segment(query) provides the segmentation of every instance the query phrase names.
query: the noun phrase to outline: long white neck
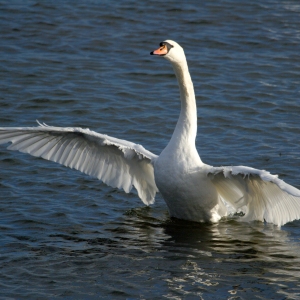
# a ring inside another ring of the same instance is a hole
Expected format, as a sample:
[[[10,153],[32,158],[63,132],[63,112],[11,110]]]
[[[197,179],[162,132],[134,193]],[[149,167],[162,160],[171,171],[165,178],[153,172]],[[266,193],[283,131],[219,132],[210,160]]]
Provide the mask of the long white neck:
[[[194,89],[193,85],[186,60],[182,60],[181,63],[175,62],[171,62],[177,78],[180,91],[181,109],[180,115],[175,129],[170,142],[170,145],[174,146],[178,149],[183,148],[187,149],[187,147],[193,151],[195,150],[195,142],[197,131],[197,110]]]

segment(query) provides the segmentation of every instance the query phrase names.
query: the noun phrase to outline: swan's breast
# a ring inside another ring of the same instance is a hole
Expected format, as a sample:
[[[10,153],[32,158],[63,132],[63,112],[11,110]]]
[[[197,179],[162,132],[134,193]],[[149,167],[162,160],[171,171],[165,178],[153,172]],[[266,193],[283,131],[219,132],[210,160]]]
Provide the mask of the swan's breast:
[[[167,155],[161,155],[156,162],[154,169],[156,184],[168,207],[171,216],[176,218],[190,220],[199,222],[212,221],[217,222],[220,218],[219,214],[216,217],[216,213],[219,209],[219,200],[217,191],[206,174],[205,168],[201,166],[201,161],[194,160],[193,162],[179,157],[175,160],[171,153]]]

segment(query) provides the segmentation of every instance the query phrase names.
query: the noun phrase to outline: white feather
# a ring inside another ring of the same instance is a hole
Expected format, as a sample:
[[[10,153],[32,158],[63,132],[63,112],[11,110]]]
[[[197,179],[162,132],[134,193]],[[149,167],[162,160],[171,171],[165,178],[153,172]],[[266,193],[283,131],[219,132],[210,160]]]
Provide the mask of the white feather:
[[[246,221],[256,220],[265,221],[276,224],[280,226],[290,221],[300,218],[300,190],[299,190],[279,179],[277,175],[273,175],[266,171],[243,166],[235,166],[231,167],[212,167],[207,170],[208,175],[223,199],[232,205],[237,211],[241,210],[246,214],[242,219]]]
[[[0,128],[0,144],[11,142],[11,145],[7,148],[11,150],[16,150],[59,163],[87,174],[96,177],[112,187],[122,188],[126,192],[130,192],[133,185],[137,190],[139,196],[146,205],[152,204],[157,190],[154,179],[153,164],[157,156],[146,150],[141,146],[130,142],[110,137],[106,135],[99,134],[88,129],[76,128],[68,128],[54,127],[39,123],[40,127],[22,127]]]

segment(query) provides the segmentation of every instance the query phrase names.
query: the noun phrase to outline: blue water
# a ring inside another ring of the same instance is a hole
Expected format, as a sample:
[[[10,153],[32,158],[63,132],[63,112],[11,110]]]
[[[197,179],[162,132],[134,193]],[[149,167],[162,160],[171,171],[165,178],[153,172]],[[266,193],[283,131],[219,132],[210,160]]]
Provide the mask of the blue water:
[[[177,3],[170,1],[62,1],[0,1],[0,126],[35,126],[35,120],[58,126],[79,126],[141,144],[158,155],[168,142],[175,126],[180,108],[177,84],[171,67],[167,61],[148,55],[164,39],[174,39],[185,49],[197,97],[198,111],[197,147],[204,162],[215,166],[228,165],[245,165],[270,171],[300,189],[299,169],[300,165],[299,121],[300,109],[300,6],[297,1],[225,1]],[[280,229],[260,222],[242,223],[226,219],[215,226],[170,220],[164,200],[158,195],[154,206],[145,207],[135,193],[126,194],[85,175],[50,162],[7,150],[1,145],[0,153],[0,297],[6,299],[300,299],[300,221],[289,223]]]

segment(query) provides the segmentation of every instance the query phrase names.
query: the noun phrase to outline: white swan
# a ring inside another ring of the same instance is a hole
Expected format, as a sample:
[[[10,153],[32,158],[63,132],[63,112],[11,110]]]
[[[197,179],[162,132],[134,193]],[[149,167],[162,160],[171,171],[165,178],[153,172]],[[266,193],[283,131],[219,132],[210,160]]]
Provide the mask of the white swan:
[[[111,186],[121,188],[129,192],[133,186],[137,189],[139,197],[147,205],[154,203],[155,194],[159,190],[167,204],[170,216],[186,220],[201,222],[216,222],[230,211],[241,211],[245,214],[241,219],[246,221],[257,220],[270,222],[280,226],[290,221],[300,218],[300,191],[266,171],[243,166],[227,167],[213,167],[205,164],[201,161],[195,146],[197,126],[197,114],[194,90],[183,49],[175,41],[167,40],[160,44],[160,48],[150,53],[154,55],[162,56],[171,62],[177,78],[180,90],[181,110],[175,130],[169,143],[159,156],[145,150],[142,146],[94,132],[87,129],[54,127],[39,123],[39,127],[16,127],[0,128],[0,144],[11,142],[9,149],[28,153],[35,156],[54,161],[96,177]]]

